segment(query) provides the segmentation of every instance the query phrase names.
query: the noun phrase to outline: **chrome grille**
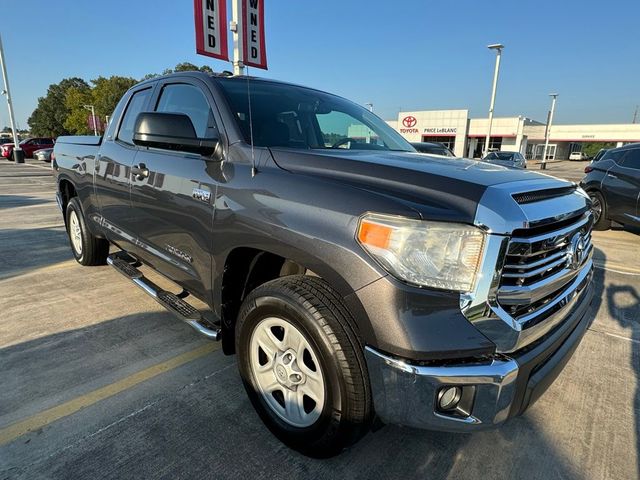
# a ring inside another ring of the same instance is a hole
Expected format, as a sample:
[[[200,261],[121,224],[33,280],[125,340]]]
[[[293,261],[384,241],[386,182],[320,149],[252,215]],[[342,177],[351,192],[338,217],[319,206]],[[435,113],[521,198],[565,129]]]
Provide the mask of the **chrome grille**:
[[[509,242],[497,295],[497,301],[504,310],[517,321],[532,324],[538,323],[537,315],[549,310],[549,306],[560,297],[566,298],[569,285],[575,289],[581,285],[573,285],[582,270],[590,259],[592,251],[591,236],[592,216],[589,211],[578,216],[536,228],[515,230]]]

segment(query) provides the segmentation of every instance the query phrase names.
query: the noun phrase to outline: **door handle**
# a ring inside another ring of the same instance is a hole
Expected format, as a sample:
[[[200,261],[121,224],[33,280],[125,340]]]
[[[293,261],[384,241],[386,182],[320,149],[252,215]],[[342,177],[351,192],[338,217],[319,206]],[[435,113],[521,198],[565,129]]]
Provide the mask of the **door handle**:
[[[149,171],[144,163],[140,163],[139,165],[134,165],[131,169],[131,174],[134,175],[136,180],[140,181],[149,176]]]
[[[618,178],[617,175],[611,173],[607,173],[607,177],[614,179],[617,179]]]

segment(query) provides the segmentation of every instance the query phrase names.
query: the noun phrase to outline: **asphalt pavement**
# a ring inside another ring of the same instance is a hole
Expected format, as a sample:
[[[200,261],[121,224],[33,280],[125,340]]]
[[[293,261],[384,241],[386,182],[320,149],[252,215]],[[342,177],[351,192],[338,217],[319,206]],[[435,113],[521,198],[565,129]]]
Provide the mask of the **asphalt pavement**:
[[[495,430],[471,434],[438,433],[388,426],[367,435],[361,442],[338,457],[327,460],[312,460],[286,448],[265,429],[250,405],[239,379],[234,357],[224,357],[217,343],[210,343],[179,322],[110,267],[81,267],[73,260],[60,214],[55,204],[53,182],[49,165],[31,160],[20,166],[4,160],[0,160],[0,431],[0,479],[197,478],[438,478],[619,479],[638,478],[640,435],[640,235],[620,229],[594,233],[596,299],[592,306],[597,317],[564,371],[546,393],[528,412]],[[579,180],[585,162],[550,163],[545,173]]]

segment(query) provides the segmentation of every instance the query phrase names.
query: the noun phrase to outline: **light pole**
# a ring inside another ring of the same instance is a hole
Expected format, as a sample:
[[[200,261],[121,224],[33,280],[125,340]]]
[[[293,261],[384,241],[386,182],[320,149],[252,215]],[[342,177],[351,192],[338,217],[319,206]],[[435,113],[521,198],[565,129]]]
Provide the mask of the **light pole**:
[[[495,50],[497,54],[496,59],[493,82],[492,90],[489,113],[488,122],[488,127],[483,156],[486,156],[489,150],[493,117],[495,100],[498,80],[501,56],[502,51],[504,48],[504,44],[492,44],[487,46],[491,50]]]
[[[373,103],[367,102],[369,103],[365,103],[365,105],[371,113],[372,111],[373,113]]]
[[[9,113],[9,118],[14,141],[13,155],[16,163],[24,163],[24,157],[21,150],[15,124],[13,107],[11,99],[9,84],[2,41],[0,36],[0,61],[4,83],[4,89],[2,92],[6,97]]]
[[[92,119],[92,123],[95,137],[96,136],[98,136],[97,129],[95,113],[95,110],[93,105],[83,105],[84,108],[91,111]]]
[[[555,109],[556,101],[558,94],[556,93],[551,93],[552,101],[551,108],[545,134],[545,143],[542,162],[540,167],[542,170],[546,169],[546,164],[548,147],[549,143],[550,131],[553,120],[554,113]]]

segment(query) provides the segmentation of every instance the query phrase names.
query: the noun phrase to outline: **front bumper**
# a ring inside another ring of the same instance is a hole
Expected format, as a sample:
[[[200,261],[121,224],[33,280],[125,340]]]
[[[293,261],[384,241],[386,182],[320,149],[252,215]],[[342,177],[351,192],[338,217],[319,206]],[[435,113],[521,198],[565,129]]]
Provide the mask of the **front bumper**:
[[[376,413],[383,422],[435,430],[466,432],[491,427],[501,423],[511,417],[522,413],[541,396],[562,370],[572,355],[591,322],[590,305],[593,295],[593,286],[590,281],[579,301],[559,327],[535,343],[509,356],[497,355],[483,359],[443,363],[431,362],[421,365],[406,362],[378,351],[370,347],[366,347],[365,356],[369,371]],[[441,388],[448,386],[460,386],[466,403],[463,413],[438,411],[437,398]]]

